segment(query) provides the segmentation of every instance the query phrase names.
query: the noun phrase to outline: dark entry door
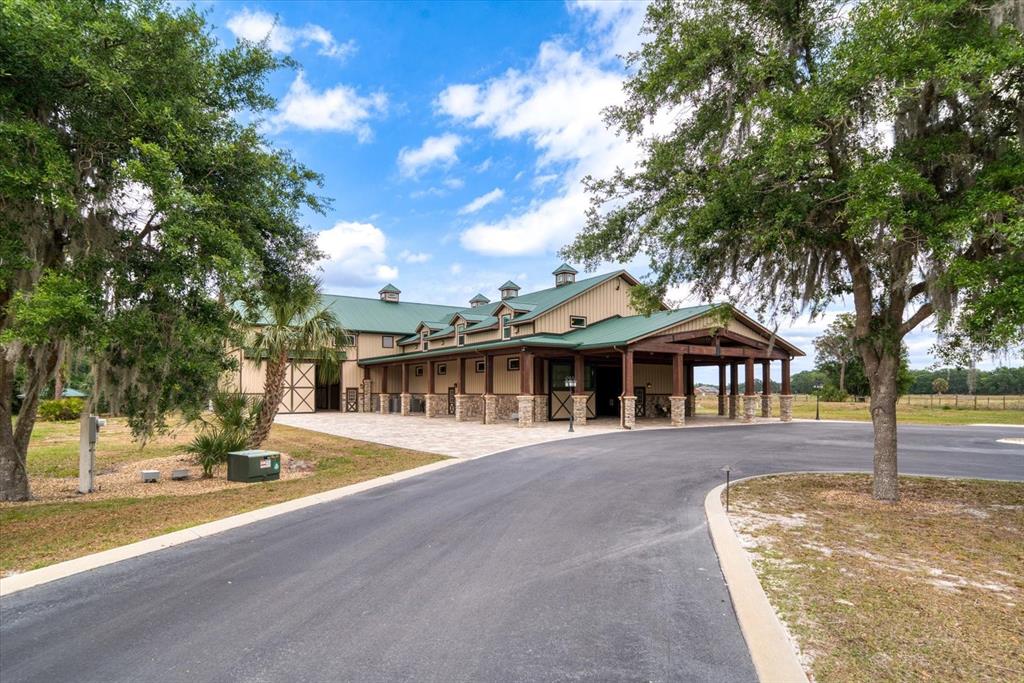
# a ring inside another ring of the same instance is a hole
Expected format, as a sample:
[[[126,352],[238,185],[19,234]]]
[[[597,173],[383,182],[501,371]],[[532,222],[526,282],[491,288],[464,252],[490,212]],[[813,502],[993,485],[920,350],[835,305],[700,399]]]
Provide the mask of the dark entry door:
[[[596,390],[596,413],[600,416],[619,416],[619,398],[622,392],[622,372],[619,366],[599,366],[595,368]]]
[[[346,388],[345,411],[348,412],[358,412],[358,388]]]
[[[321,372],[318,365],[315,371],[315,410],[340,410],[340,381],[328,382],[321,376]]]
[[[646,417],[646,387],[642,386],[634,387],[634,395],[636,396],[635,411],[635,417]]]
[[[449,387],[448,394],[447,411],[449,415],[455,415],[456,411],[456,401],[455,397],[456,395],[454,387]]]

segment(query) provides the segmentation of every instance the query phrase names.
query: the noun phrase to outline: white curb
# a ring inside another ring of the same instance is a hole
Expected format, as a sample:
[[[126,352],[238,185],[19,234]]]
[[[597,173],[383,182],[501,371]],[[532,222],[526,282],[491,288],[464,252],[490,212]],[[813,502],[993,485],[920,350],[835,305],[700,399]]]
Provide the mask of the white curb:
[[[730,524],[721,501],[724,484],[713,488],[705,497],[705,509],[710,533],[741,629],[760,681],[764,683],[797,682],[806,683],[808,679],[797,656],[795,645],[770,603],[751,564],[749,555],[741,545]]]
[[[452,458],[377,478],[287,501],[162,535],[0,579],[0,597],[59,579],[219,533],[318,504],[336,500],[362,492],[457,464],[468,460]]]

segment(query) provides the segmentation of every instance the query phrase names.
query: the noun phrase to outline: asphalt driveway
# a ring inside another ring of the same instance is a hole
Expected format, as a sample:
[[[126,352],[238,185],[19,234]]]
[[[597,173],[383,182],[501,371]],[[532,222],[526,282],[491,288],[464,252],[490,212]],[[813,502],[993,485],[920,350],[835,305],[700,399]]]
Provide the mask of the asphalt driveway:
[[[618,433],[527,447],[470,462],[13,594],[0,603],[0,677],[4,681],[499,681],[543,680],[752,681],[755,677],[705,526],[702,500],[728,463],[735,477],[784,470],[867,469],[871,466],[870,425],[794,423],[739,429],[733,427]],[[901,469],[905,472],[1024,480],[1024,447],[995,441],[1021,432],[1012,428],[901,427]]]

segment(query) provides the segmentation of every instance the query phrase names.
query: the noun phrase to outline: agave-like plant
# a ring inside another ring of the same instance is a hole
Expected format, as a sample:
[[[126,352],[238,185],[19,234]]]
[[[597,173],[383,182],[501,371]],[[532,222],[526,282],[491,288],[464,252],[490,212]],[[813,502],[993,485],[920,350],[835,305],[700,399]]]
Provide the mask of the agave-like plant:
[[[211,427],[200,431],[185,448],[185,451],[193,456],[198,464],[202,466],[203,478],[211,478],[215,470],[219,465],[227,460],[228,453],[244,449],[246,444],[246,435],[236,431],[215,427]]]
[[[199,432],[185,449],[203,468],[203,478],[211,478],[215,470],[220,464],[226,461],[229,453],[246,448],[249,436],[258,419],[263,403],[261,399],[250,399],[239,393],[219,392],[211,400],[211,417],[203,422]]]

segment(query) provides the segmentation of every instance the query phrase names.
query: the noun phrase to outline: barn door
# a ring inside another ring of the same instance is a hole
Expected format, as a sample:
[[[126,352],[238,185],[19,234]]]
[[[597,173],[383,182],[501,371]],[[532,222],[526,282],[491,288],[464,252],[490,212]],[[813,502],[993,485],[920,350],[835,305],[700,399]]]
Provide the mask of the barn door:
[[[448,396],[447,409],[448,415],[455,415],[456,411],[456,395],[454,387],[449,387],[448,392]]]
[[[346,388],[345,407],[345,412],[358,412],[358,388]]]

